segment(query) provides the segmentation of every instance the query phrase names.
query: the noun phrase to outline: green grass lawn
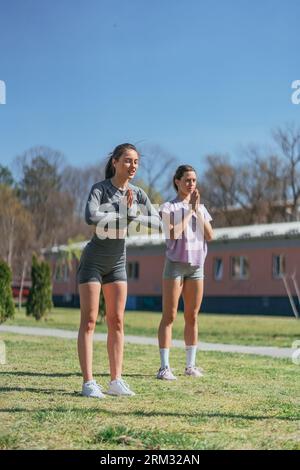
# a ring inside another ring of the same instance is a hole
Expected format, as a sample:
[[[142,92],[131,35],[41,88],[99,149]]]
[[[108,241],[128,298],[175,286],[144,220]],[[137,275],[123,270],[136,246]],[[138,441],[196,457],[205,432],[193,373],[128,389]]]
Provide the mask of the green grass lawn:
[[[199,380],[183,376],[184,351],[176,348],[172,350],[171,359],[178,381],[170,383],[156,381],[155,376],[159,361],[157,349],[153,346],[126,345],[124,376],[136,393],[134,397],[126,398],[108,397],[104,400],[88,399],[80,396],[81,381],[76,350],[76,341],[51,338],[42,338],[0,333],[0,339],[5,341],[7,349],[7,365],[1,365],[0,406],[1,423],[0,432],[0,449],[171,449],[300,449],[299,404],[299,366],[294,365],[291,360],[208,352],[199,354],[199,364],[206,370],[206,375]],[[106,388],[109,379],[106,346],[98,341],[95,345],[94,364],[95,378]]]
[[[200,341],[209,342],[234,344],[288,347],[292,346],[293,341],[300,339],[300,322],[294,318],[234,315],[223,315],[207,314],[201,313],[199,316],[199,335]],[[15,319],[8,321],[4,324],[11,325],[34,326],[53,328],[60,328],[72,330],[78,330],[80,314],[79,309],[59,308],[54,308],[47,320],[36,321],[33,317],[26,317],[24,310],[16,313]],[[156,337],[157,331],[161,316],[159,313],[147,312],[127,312],[125,318],[125,334]],[[180,311],[174,324],[173,335],[174,339],[183,339],[183,328],[184,322],[183,315]],[[97,332],[106,332],[106,324],[97,325]]]

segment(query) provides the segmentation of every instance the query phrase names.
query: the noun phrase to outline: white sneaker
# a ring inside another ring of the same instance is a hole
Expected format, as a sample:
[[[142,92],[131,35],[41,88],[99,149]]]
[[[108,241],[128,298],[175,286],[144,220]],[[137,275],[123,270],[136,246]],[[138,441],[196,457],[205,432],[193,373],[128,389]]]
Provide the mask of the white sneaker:
[[[105,398],[105,396],[102,392],[102,387],[94,380],[90,381],[89,381],[83,384],[82,389],[82,395],[86,397],[97,398]]]
[[[157,379],[166,380],[177,380],[177,379],[173,374],[170,368],[168,367],[163,367],[165,368],[160,368],[157,374]]]
[[[192,367],[186,367],[185,370],[185,375],[195,377],[201,377],[205,374],[204,373],[203,369],[194,366]]]
[[[107,392],[108,395],[119,396],[134,396],[135,394],[131,389],[130,391],[129,385],[122,379],[117,379],[110,382],[108,391]]]

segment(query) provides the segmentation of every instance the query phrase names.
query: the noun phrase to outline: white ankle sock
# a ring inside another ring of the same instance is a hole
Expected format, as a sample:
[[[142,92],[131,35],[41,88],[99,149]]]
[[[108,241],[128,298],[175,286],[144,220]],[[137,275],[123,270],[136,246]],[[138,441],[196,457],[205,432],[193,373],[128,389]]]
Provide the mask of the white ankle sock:
[[[193,345],[189,346],[186,345],[186,367],[195,367],[196,359],[197,345]]]
[[[169,367],[169,348],[160,348],[160,354],[161,364],[161,368],[164,368]]]

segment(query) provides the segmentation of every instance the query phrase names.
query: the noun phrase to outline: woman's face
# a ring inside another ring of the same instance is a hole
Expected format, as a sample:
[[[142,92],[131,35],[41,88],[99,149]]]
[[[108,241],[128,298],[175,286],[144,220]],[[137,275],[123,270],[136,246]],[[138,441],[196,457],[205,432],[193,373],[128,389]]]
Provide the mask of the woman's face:
[[[197,177],[195,172],[193,171],[186,171],[180,179],[175,179],[175,183],[176,183],[178,188],[178,192],[184,195],[192,194],[195,191],[197,182]]]
[[[134,149],[130,149],[125,151],[121,157],[117,160],[112,160],[115,167],[117,176],[123,179],[129,179],[129,180],[133,179],[138,168],[139,162],[139,155]]]

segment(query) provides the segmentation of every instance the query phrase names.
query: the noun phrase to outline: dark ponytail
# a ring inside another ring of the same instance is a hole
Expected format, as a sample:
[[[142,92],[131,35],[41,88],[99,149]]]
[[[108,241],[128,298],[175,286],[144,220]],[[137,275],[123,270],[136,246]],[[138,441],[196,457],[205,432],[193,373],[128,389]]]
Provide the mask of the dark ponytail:
[[[113,164],[113,160],[117,160],[118,161],[122,155],[127,151],[125,150],[133,150],[137,152],[138,154],[138,152],[135,146],[129,143],[119,144],[109,155],[109,158],[105,168],[105,179],[107,179],[112,178],[115,174],[115,168]]]
[[[173,178],[173,185],[175,189],[176,192],[178,192],[178,188],[175,182],[176,179],[180,180],[184,173],[188,171],[192,171],[196,173],[195,169],[192,166],[188,165],[180,165],[177,169]]]

